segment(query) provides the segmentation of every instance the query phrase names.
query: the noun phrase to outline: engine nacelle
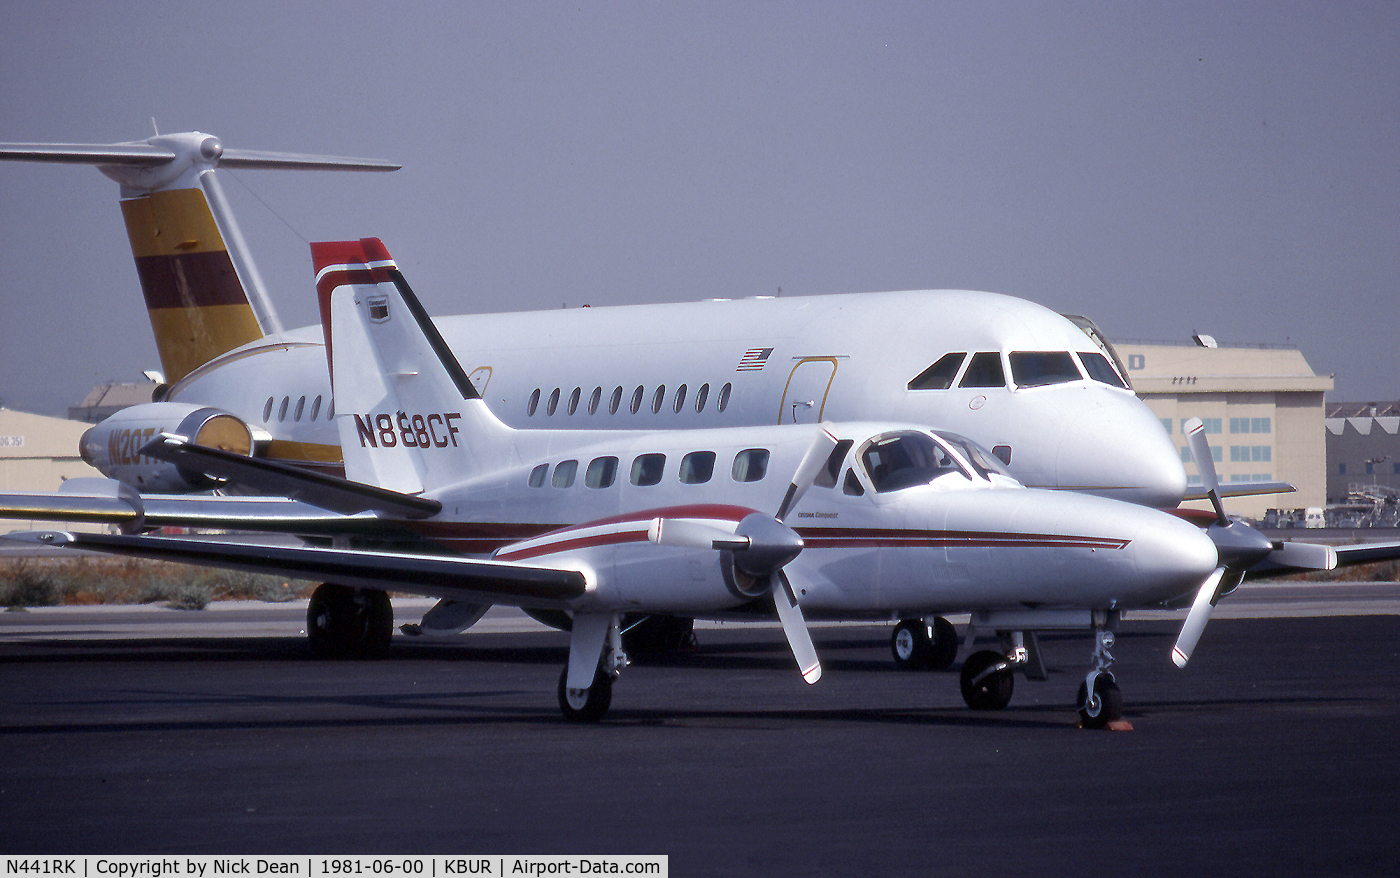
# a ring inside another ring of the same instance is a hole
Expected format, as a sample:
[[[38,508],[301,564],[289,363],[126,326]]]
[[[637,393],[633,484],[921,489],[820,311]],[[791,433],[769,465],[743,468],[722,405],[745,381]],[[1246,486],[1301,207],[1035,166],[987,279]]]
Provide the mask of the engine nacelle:
[[[141,492],[178,493],[208,490],[219,486],[220,481],[199,473],[142,455],[141,448],[162,432],[184,436],[193,443],[246,456],[254,456],[260,443],[267,439],[238,417],[215,408],[172,402],[156,402],[129,407],[111,416],[87,431],[80,439],[80,456],[104,475],[132,486]]]

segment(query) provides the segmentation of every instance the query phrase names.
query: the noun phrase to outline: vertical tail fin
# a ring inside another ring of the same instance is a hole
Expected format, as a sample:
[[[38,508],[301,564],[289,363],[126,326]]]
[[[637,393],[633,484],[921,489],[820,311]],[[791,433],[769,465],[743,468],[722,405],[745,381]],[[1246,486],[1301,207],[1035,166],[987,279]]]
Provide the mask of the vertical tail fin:
[[[410,494],[435,489],[511,463],[513,457],[512,430],[494,417],[402,276],[382,242],[371,238],[358,241],[317,243],[312,247],[343,457],[348,478]]]
[[[212,359],[264,335],[202,191],[190,187],[149,193],[120,202],[166,381],[172,383]]]
[[[213,173],[215,167],[394,171],[398,166],[371,160],[225,149],[217,138],[197,132],[155,136],[143,142],[111,144],[0,144],[0,159],[94,165],[121,185],[123,212],[166,382],[174,383],[199,366],[228,351],[281,329],[275,312]]]

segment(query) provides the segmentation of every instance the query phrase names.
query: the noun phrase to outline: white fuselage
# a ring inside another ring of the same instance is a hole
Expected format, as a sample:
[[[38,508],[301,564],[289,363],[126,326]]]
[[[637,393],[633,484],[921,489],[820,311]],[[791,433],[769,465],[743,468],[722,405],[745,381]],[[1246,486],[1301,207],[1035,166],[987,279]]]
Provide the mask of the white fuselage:
[[[1028,486],[1077,490],[1154,506],[1176,506],[1186,485],[1179,454],[1157,419],[1130,390],[1093,377],[1085,359],[1102,355],[1088,336],[1064,317],[1030,302],[997,294],[957,291],[916,291],[575,309],[438,318],[436,324],[498,418],[516,428],[651,430],[878,419],[923,424],[963,434],[1009,458],[1009,470]],[[271,458],[328,460],[338,448],[321,329],[315,326],[266,339],[218,358],[171,388],[169,400],[219,407],[272,435]],[[1018,373],[1017,353],[1071,353],[1074,374],[1040,386]],[[949,353],[967,353],[946,389],[910,389],[911,381]],[[981,352],[997,360],[1004,379],[998,383],[973,378],[972,356]]]

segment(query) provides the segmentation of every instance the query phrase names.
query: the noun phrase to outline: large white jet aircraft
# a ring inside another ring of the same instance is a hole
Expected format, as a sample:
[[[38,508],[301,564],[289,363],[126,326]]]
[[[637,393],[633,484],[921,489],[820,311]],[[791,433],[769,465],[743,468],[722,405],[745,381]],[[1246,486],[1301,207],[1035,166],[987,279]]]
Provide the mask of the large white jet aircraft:
[[[1079,690],[1082,723],[1098,727],[1120,718],[1121,695],[1109,669],[1113,630],[1123,610],[1197,595],[1177,645],[1177,661],[1184,665],[1223,586],[1257,563],[1329,567],[1337,561],[1331,549],[1255,540],[1223,517],[1212,529],[1235,534],[1226,540],[1164,511],[1092,495],[1024,488],[989,451],[955,434],[894,422],[630,430],[514,429],[496,417],[377,239],[314,246],[346,479],[203,447],[186,436],[161,435],[140,450],[144,454],[239,484],[280,490],[303,524],[292,529],[421,539],[392,550],[252,545],[137,535],[43,533],[28,538],[49,545],[328,579],[313,598],[307,630],[316,649],[336,651],[389,639],[388,589],[447,598],[464,612],[495,603],[568,613],[572,620],[568,663],[558,682],[560,708],[570,720],[598,720],[610,706],[613,681],[628,663],[620,639],[627,613],[726,618],[776,611],[804,680],[815,684],[822,672],[806,619],[875,619],[971,612],[974,627],[1003,634],[1004,650],[973,653],[962,665],[962,694],[973,709],[1000,709],[1010,701],[1014,670],[1045,677],[1033,632],[1071,628],[1095,632],[1092,666]],[[270,499],[191,497],[162,498],[169,516],[128,495],[107,508],[125,507],[128,530],[180,519],[268,526]]]
[[[515,428],[652,430],[891,418],[959,432],[990,448],[1028,486],[1081,491],[1167,509],[1181,502],[1187,485],[1179,452],[1149,409],[1133,394],[1110,346],[1067,318],[1025,300],[980,291],[922,291],[708,301],[439,318],[441,332],[498,418]],[[190,132],[113,145],[0,144],[0,159],[90,163],[121,184],[122,207],[166,378],[153,403],[127,409],[90,431],[81,451],[101,472],[146,492],[201,490],[217,485],[201,475],[140,454],[141,445],[164,430],[190,436],[202,444],[339,474],[341,459],[321,326],[283,331],[216,183],[216,167],[386,170],[387,163],[225,149],[215,137]]]

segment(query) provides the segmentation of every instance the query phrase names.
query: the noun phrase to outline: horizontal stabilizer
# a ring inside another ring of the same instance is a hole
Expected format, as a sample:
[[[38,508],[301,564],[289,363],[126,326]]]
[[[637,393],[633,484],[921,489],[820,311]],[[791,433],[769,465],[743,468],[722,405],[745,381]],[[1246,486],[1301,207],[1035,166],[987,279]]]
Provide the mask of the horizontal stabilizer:
[[[587,581],[581,572],[499,561],[435,555],[230,542],[217,539],[114,535],[59,532],[13,534],[1,539],[55,547],[77,549],[307,579],[330,581],[353,587],[372,588],[466,601],[514,606],[559,606],[586,593]]]
[[[442,510],[438,501],[401,493],[270,461],[261,460],[193,444],[182,437],[163,434],[144,446],[139,453],[186,468],[199,471],[259,494],[284,497],[346,515],[370,511],[414,519],[430,517]]]
[[[170,145],[175,139],[155,137],[152,141],[110,144],[35,143],[0,143],[0,160],[99,165],[119,165],[135,167],[154,167],[173,162],[190,152],[186,149],[178,150]],[[383,160],[277,152],[225,149],[216,137],[202,135],[195,137],[200,159],[218,166],[241,169],[330,170],[383,172],[397,170],[402,166]]]

